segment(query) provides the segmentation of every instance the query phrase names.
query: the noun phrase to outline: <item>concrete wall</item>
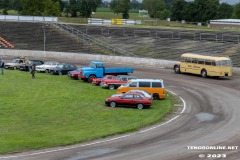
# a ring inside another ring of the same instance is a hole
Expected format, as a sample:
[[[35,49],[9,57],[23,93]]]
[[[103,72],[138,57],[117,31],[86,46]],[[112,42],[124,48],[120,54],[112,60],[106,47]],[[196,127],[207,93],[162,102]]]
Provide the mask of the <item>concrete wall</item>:
[[[156,59],[146,58],[127,57],[117,56],[97,55],[81,53],[76,53],[56,52],[38,51],[26,50],[22,50],[4,49],[0,49],[0,57],[10,57],[8,56],[15,57],[24,56],[38,58],[49,58],[49,60],[57,58],[65,59],[67,61],[69,60],[77,63],[83,60],[89,61],[94,60],[96,60],[101,61],[105,63],[126,64],[132,66],[139,65],[148,67],[165,68],[172,68],[176,61],[172,61]]]

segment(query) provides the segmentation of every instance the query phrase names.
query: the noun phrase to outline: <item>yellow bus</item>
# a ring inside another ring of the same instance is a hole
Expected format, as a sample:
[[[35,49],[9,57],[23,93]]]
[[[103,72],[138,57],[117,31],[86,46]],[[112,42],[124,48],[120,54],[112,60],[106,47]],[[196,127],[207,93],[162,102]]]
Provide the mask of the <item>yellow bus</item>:
[[[231,59],[228,57],[224,57],[208,56],[190,53],[186,53],[181,55],[181,62],[177,64],[175,64],[173,70],[174,68],[175,73],[189,73],[196,74],[200,75],[205,78],[205,77],[209,76],[214,77],[231,77],[232,75],[232,66]]]

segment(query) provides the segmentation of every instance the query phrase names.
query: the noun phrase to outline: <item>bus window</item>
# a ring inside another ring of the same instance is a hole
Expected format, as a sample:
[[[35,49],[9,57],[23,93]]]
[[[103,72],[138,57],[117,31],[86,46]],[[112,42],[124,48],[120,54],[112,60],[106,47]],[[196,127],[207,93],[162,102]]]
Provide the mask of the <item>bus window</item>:
[[[198,59],[193,58],[192,60],[192,64],[193,63],[197,64],[198,63]]]
[[[221,66],[221,61],[216,61],[216,66]]]
[[[129,82],[129,87],[137,87],[137,82],[131,82],[130,84]]]
[[[205,63],[205,65],[212,65],[212,61],[208,60],[206,60]]]
[[[139,82],[139,87],[150,87],[150,82]]]
[[[224,66],[231,66],[231,62],[228,60],[221,60],[221,65]]]
[[[185,62],[187,63],[191,63],[191,58],[185,58]]]
[[[181,62],[185,62],[185,58],[183,57],[181,57]]]
[[[216,66],[216,61],[212,61],[212,66]]]
[[[200,59],[198,59],[198,64],[204,64],[204,60]]]

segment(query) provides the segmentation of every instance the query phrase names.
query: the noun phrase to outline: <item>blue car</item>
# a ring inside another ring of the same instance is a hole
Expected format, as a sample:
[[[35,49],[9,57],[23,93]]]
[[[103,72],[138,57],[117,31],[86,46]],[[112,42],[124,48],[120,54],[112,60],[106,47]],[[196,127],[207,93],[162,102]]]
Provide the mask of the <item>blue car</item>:
[[[60,63],[62,64],[58,64],[55,68],[50,69],[49,73],[53,75],[62,75],[66,74],[70,71],[76,70],[77,68],[74,64],[70,64]]]

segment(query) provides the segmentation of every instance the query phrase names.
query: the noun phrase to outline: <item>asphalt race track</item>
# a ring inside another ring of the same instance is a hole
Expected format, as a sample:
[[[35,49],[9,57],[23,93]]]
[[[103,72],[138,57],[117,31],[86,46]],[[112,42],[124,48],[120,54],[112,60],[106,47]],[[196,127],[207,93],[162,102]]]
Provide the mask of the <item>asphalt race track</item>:
[[[162,78],[165,82],[165,87],[169,90],[175,93],[184,100],[182,106],[176,106],[176,112],[172,115],[166,118],[165,123],[156,124],[136,132],[107,138],[70,146],[59,147],[6,155],[1,155],[0,159],[23,160],[95,160],[184,160],[217,159],[236,160],[240,159],[240,115],[240,76],[236,75],[231,78],[222,78],[218,79],[212,78],[201,78],[203,77],[187,74],[175,74],[173,70],[169,69],[156,69],[140,67],[135,67],[135,71],[134,75],[140,78]],[[232,149],[225,149],[222,147],[229,147],[230,145]],[[221,147],[220,149],[214,148],[212,147]],[[198,147],[193,149],[193,146]]]

